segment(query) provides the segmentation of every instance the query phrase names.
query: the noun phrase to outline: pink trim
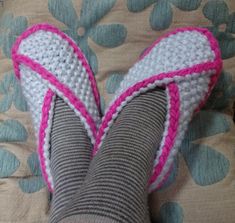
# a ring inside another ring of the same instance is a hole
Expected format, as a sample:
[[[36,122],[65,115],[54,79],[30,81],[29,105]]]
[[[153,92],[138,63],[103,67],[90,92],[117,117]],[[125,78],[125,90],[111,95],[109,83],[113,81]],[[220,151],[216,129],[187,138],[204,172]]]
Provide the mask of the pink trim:
[[[58,35],[66,41],[67,41],[74,51],[77,56],[78,60],[80,60],[85,68],[88,74],[91,85],[95,99],[98,109],[100,109],[100,98],[99,93],[93,73],[91,69],[85,56],[81,50],[72,39],[55,27],[51,25],[44,23],[46,24],[38,24],[31,27],[25,31],[22,35],[18,37],[12,49],[12,57],[14,65],[15,72],[17,77],[20,78],[20,72],[18,68],[18,65],[15,58],[16,58],[17,52],[21,43],[21,41],[25,39],[32,34],[40,30],[48,31],[54,33]]]
[[[221,54],[219,45],[217,41],[213,35],[209,30],[205,28],[193,27],[181,27],[183,28],[178,28],[174,30],[171,32],[167,33],[159,38],[155,41],[153,43],[150,47],[146,49],[140,57],[139,60],[140,60],[144,59],[157,44],[163,39],[175,34],[179,32],[192,31],[196,31],[206,36],[211,46],[212,51],[215,53],[215,61],[217,61],[218,62],[217,67],[219,70],[217,75],[213,75],[209,84],[209,89],[207,94],[205,98],[201,103],[198,108],[197,111],[202,107],[203,107],[206,102],[207,99],[210,95],[212,89],[216,83],[218,79],[220,73],[221,73],[223,62],[221,58]]]
[[[49,112],[51,108],[52,98],[53,100],[54,92],[49,89],[46,94],[44,98],[44,103],[43,103],[41,120],[39,132],[39,140],[38,151],[40,163],[41,168],[43,177],[47,184],[48,188],[51,191],[49,192],[53,192],[52,186],[47,173],[46,168],[44,153],[44,142],[46,135],[45,130],[47,129],[48,125],[49,116]]]
[[[82,115],[86,120],[90,127],[94,137],[95,139],[96,133],[96,125],[92,117],[91,117],[82,101],[74,95],[74,94],[68,87],[63,84],[51,73],[44,68],[44,67],[30,59],[29,57],[22,55],[15,55],[15,62],[16,60],[19,65],[21,63],[27,66],[40,75],[44,79],[48,81],[53,85],[61,92],[63,93],[63,94],[70,102]]]
[[[164,145],[162,149],[163,153],[162,154],[159,158],[159,161],[155,167],[154,172],[151,177],[150,182],[150,184],[154,182],[160,174],[167,161],[171,151],[174,145],[177,132],[179,126],[180,110],[180,96],[179,92],[178,87],[175,83],[172,83],[168,85],[169,94],[170,98],[169,105],[170,103],[170,108],[169,115],[170,113],[169,124],[167,134],[166,139],[165,137]]]
[[[106,113],[98,132],[95,145],[94,147],[93,154],[94,156],[97,152],[98,147],[101,141],[102,135],[103,135],[105,131],[104,131],[108,126],[109,121],[112,120],[112,115],[116,112],[117,108],[121,105],[122,101],[125,101],[126,97],[131,96],[134,92],[139,91],[140,88],[144,88],[148,86],[147,85],[166,78],[171,78],[172,80],[171,82],[175,81],[172,78],[176,76],[185,76],[190,74],[193,75],[197,75],[194,73],[199,73],[205,70],[207,70],[216,69],[217,63],[215,62],[208,62],[208,63],[196,65],[190,68],[174,71],[173,72],[157,74],[149,78],[145,79],[142,81],[138,82],[134,85],[121,94],[117,100],[112,104],[107,113]]]
[[[141,81],[137,83],[133,86],[128,89],[120,95],[118,99],[113,103],[106,114],[98,132],[95,147],[94,145],[93,155],[95,155],[101,142],[101,137],[105,134],[105,130],[112,119],[113,114],[117,113],[117,109],[121,104],[127,97],[132,95],[134,92],[138,92],[142,88],[146,88],[148,84],[167,78],[172,78],[175,76],[184,76],[196,73],[201,73],[202,71],[214,69],[216,70],[216,74],[212,76],[210,81],[209,86],[208,92],[205,98],[199,106],[199,108],[204,104],[217,80],[222,68],[222,61],[218,43],[213,36],[207,29],[190,27],[180,28],[172,32],[165,35],[159,39],[155,41],[153,45],[144,52],[140,59],[140,60],[144,58],[151,51],[153,47],[163,39],[178,32],[191,31],[197,31],[201,33],[207,37],[212,49],[215,54],[215,58],[213,62],[208,62],[201,64],[196,65],[190,68],[180,70],[167,73],[156,74],[151,77]],[[159,163],[155,167],[153,175],[150,180],[150,183],[153,183],[157,178],[161,172],[166,163],[168,157],[173,146],[178,126],[179,112],[180,99],[178,89],[176,86],[172,85],[173,79],[172,79],[171,83],[167,85],[171,93],[170,96],[171,109],[170,114],[170,126],[166,140],[164,144],[162,153],[159,159]]]

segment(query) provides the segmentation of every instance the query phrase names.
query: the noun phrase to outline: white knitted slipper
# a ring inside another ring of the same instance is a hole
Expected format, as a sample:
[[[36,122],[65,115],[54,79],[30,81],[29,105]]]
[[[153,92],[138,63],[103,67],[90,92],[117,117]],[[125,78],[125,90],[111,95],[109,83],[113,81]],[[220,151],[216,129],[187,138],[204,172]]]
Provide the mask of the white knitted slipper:
[[[160,146],[156,154],[152,176],[150,180],[149,191],[151,192],[160,187],[170,172],[174,157],[183,139],[185,132],[193,114],[204,104],[216,82],[222,68],[222,62],[219,47],[217,42],[213,36],[207,29],[189,27],[178,29],[164,36],[158,40],[149,48],[145,52],[140,59],[129,71],[121,83],[120,87],[116,92],[114,98],[107,109],[98,132],[94,149],[94,155],[97,153],[111,126],[119,113],[127,103],[140,94],[156,87],[162,87],[166,89],[167,99],[167,111],[164,132]]]
[[[53,112],[55,97],[57,95],[63,99],[74,111],[76,115],[80,118],[93,144],[94,144],[97,129],[100,122],[100,102],[99,95],[95,80],[90,67],[83,53],[71,39],[66,35],[53,26],[46,24],[40,24],[32,27],[25,31],[17,40],[12,50],[12,57],[14,65],[15,74],[21,81],[23,92],[26,98],[31,111],[34,125],[38,142],[38,150],[42,173],[50,191],[53,191],[53,181],[50,169],[50,161],[49,156],[51,124],[52,124]]]

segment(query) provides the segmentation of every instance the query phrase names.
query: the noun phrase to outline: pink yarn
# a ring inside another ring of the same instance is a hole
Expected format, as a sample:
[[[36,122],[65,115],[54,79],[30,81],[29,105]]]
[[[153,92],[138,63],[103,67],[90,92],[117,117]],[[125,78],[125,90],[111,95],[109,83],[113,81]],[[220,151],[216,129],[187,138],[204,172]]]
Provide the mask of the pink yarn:
[[[218,78],[222,68],[222,64],[221,55],[218,44],[212,34],[207,29],[190,27],[176,29],[172,32],[165,35],[154,42],[151,47],[148,48],[140,58],[141,61],[145,56],[149,54],[153,47],[155,47],[162,39],[170,36],[175,34],[179,32],[192,31],[196,31],[201,33],[205,35],[210,43],[212,49],[215,54],[215,60],[212,62],[208,62],[201,64],[196,65],[190,68],[174,71],[173,72],[157,74],[140,82],[139,82],[132,86],[120,95],[118,99],[116,99],[109,109],[104,118],[97,135],[96,142],[94,147],[93,154],[94,156],[97,152],[102,138],[109,123],[112,119],[113,115],[117,112],[117,109],[121,104],[129,96],[133,95],[134,92],[138,92],[142,88],[146,88],[148,85],[160,80],[167,78],[171,78],[173,80],[166,87],[169,89],[170,103],[171,108],[170,113],[170,122],[169,124],[171,128],[168,129],[168,133],[165,140],[161,156],[158,163],[154,168],[154,172],[150,180],[150,184],[154,182],[160,174],[167,161],[167,159],[173,146],[179,124],[178,122],[179,116],[179,109],[180,101],[178,89],[177,85],[173,84],[174,80],[172,78],[176,76],[198,75],[194,73],[200,73],[204,71],[215,69],[216,70],[216,74],[212,76],[209,84],[209,88],[207,93],[204,99],[200,104],[196,111],[200,109],[204,104],[209,96],[211,91],[215,84]],[[167,179],[165,176],[163,180]],[[160,182],[160,186],[161,184],[164,182]]]
[[[74,94],[68,87],[63,84],[51,73],[38,63],[32,60],[26,56],[17,54],[20,44],[23,40],[32,34],[40,30],[48,31],[56,34],[60,36],[70,44],[78,58],[82,63],[86,70],[88,74],[92,89],[98,109],[100,109],[100,98],[98,90],[94,76],[88,63],[83,53],[71,39],[66,35],[56,28],[48,24],[38,24],[26,30],[16,41],[12,49],[12,56],[13,64],[16,76],[20,79],[20,72],[19,65],[23,64],[29,67],[34,71],[40,75],[44,79],[48,81],[67,97],[70,102],[81,114],[85,118],[87,122],[90,127],[95,139],[97,128],[96,130],[96,125],[93,119],[88,112],[84,105]],[[53,96],[55,94],[49,89],[46,95],[45,94],[44,103],[42,109],[42,114],[40,126],[39,137],[39,144],[38,149],[41,167],[43,176],[47,184],[50,191],[53,191],[52,186],[50,181],[46,170],[44,153],[43,148],[44,143],[45,139],[45,129],[47,128],[48,124],[49,113]]]
[[[180,96],[178,86],[174,83],[172,83],[168,85],[168,89],[170,98],[169,104],[170,102],[170,109],[169,114],[170,112],[169,124],[168,129],[168,133],[165,139],[164,144],[162,151],[163,151],[161,157],[160,155],[159,161],[156,166],[150,180],[150,184],[154,182],[160,174],[165,164],[174,145],[177,131],[179,126],[180,110]]]
[[[74,95],[74,93],[66,86],[59,81],[53,74],[48,71],[42,66],[36,62],[35,62],[28,57],[23,55],[16,55],[15,58],[18,64],[23,64],[30,68],[37,73],[44,79],[48,81],[53,85],[61,92],[62,92],[65,97],[68,98],[69,101],[82,115],[84,117],[91,128],[94,138],[96,135],[96,125],[92,117],[91,117],[82,101]]]
[[[48,126],[49,112],[51,108],[51,105],[54,94],[55,95],[52,90],[49,89],[46,94],[44,98],[44,103],[43,103],[41,120],[39,132],[39,140],[38,151],[40,162],[42,173],[43,176],[45,181],[46,181],[48,188],[50,192],[53,192],[52,185],[51,187],[51,183],[49,180],[48,174],[47,174],[43,148],[44,144],[44,140],[46,135],[45,130],[46,130]]]
[[[192,31],[196,31],[206,36],[210,44],[212,50],[215,54],[215,61],[218,61],[218,63],[216,67],[220,70],[219,73],[220,75],[220,73],[222,69],[223,62],[221,58],[221,54],[218,42],[217,41],[213,35],[208,29],[196,27],[181,27],[183,28],[178,28],[174,30],[171,32],[167,33],[159,38],[155,41],[153,43],[150,47],[146,49],[139,59],[140,60],[144,59],[157,44],[163,39],[175,34],[179,32]],[[212,89],[217,81],[219,75],[215,75],[211,78],[211,81],[209,85],[209,90],[205,98],[201,103],[198,108],[197,111],[200,110],[201,107],[203,107],[207,100],[210,94]]]
[[[85,56],[81,50],[72,39],[55,27],[49,24],[44,23],[42,24],[38,24],[31,27],[21,34],[17,39],[15,43],[12,48],[12,57],[14,65],[15,73],[18,78],[20,78],[20,72],[18,68],[17,69],[18,65],[15,58],[21,42],[22,41],[32,34],[40,30],[48,31],[54,33],[58,35],[69,43],[69,44],[73,49],[78,58],[82,63],[83,67],[85,67],[86,71],[88,74],[91,85],[98,109],[100,108],[100,98],[98,89],[96,83],[93,73]]]

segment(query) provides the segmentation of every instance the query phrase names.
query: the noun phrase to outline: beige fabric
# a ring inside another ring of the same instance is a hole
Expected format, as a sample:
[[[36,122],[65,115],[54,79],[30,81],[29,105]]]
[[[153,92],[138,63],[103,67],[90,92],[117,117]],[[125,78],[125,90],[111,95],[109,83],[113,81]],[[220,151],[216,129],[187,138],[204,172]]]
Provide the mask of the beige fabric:
[[[233,102],[231,98],[230,105],[222,111],[230,116],[227,117],[231,127],[229,132],[217,134],[209,137],[201,138],[196,142],[201,144],[210,146],[215,150],[223,154],[230,161],[230,166],[229,171],[225,178],[217,183],[206,186],[199,186],[193,179],[190,174],[184,159],[180,156],[179,168],[178,175],[175,182],[168,188],[159,192],[155,192],[150,199],[152,214],[156,220],[159,213],[160,207],[166,202],[171,201],[179,203],[183,209],[184,223],[233,223],[235,218],[235,152],[235,128],[232,121],[233,109],[232,110]],[[155,31],[151,29],[149,22],[149,18],[154,6],[153,4],[146,9],[138,13],[129,12],[126,5],[126,0],[117,0],[115,6],[100,20],[98,24],[108,24],[119,23],[124,25],[127,30],[127,36],[124,43],[118,47],[110,48],[103,47],[94,42],[90,37],[87,43],[96,54],[98,59],[98,73],[96,77],[101,94],[105,99],[107,104],[113,94],[108,94],[105,87],[110,73],[117,71],[125,73],[133,64],[138,58],[139,54],[159,36],[168,31],[176,27],[185,26],[207,26],[212,24],[205,17],[202,12],[202,8],[206,4],[207,0],[203,0],[200,7],[194,11],[184,11],[172,6],[173,10],[173,21],[169,29],[162,31]],[[19,179],[32,177],[27,161],[30,154],[37,149],[31,120],[28,112],[23,112],[16,110],[13,104],[8,111],[0,114],[0,122],[9,119],[19,120],[26,129],[28,133],[28,138],[26,142],[0,142],[0,147],[3,147],[15,155],[20,162],[19,168],[9,177],[0,179],[0,223],[46,223],[47,221],[49,208],[48,193],[45,187],[34,193],[24,193],[19,186]],[[28,21],[28,25],[44,22],[50,23],[62,29],[67,28],[64,24],[54,18],[48,9],[48,0],[35,1],[29,0],[6,0],[3,7],[0,6],[0,16],[7,12],[12,12],[15,17],[20,16],[25,16]],[[2,49],[0,47],[0,80],[3,80],[5,73],[12,71],[12,64],[10,59],[5,56]],[[231,74],[235,82],[235,57],[232,57],[224,61],[225,70]],[[235,11],[235,2],[232,0],[225,0],[230,12]],[[81,1],[73,1],[73,4],[78,16],[81,8]],[[4,97],[0,94],[0,101]],[[223,24],[220,29],[224,29]]]

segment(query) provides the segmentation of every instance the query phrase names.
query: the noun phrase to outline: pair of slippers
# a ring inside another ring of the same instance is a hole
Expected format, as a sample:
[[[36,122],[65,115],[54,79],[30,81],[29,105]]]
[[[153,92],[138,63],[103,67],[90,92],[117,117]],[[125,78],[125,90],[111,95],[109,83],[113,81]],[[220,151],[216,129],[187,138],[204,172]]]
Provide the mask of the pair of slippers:
[[[16,76],[21,80],[22,89],[27,100],[31,111],[38,141],[38,152],[43,176],[50,191],[53,191],[54,185],[50,167],[50,137],[53,115],[54,104],[56,95],[60,97],[71,107],[82,122],[93,145],[93,156],[97,153],[114,121],[127,103],[140,94],[156,87],[164,88],[167,96],[167,112],[163,136],[155,157],[153,172],[149,184],[149,192],[153,191],[160,187],[170,172],[174,157],[182,141],[188,125],[194,113],[198,111],[205,102],[217,80],[222,68],[221,56],[218,44],[214,37],[207,29],[190,27],[177,29],[155,41],[141,56],[137,62],[129,71],[121,83],[105,113],[101,121],[100,106],[100,97],[94,76],[86,58],[75,42],[57,28],[47,24],[38,24],[25,31],[17,40],[12,49],[12,57]]]

